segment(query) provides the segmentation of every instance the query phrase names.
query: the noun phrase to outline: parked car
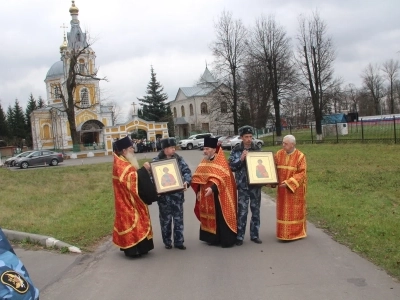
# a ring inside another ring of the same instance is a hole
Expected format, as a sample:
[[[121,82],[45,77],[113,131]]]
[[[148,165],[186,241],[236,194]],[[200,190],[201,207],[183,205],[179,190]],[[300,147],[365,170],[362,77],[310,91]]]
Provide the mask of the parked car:
[[[178,144],[179,147],[183,150],[187,149],[189,150],[199,147],[199,142],[203,142],[204,144],[204,137],[213,137],[212,133],[200,133],[202,134],[197,134],[193,135],[186,139],[180,140]]]
[[[37,151],[32,151],[26,156],[20,157],[16,159],[14,165],[23,169],[27,169],[30,166],[38,166],[43,165],[56,166],[61,162],[63,162],[63,154],[61,153],[51,151],[47,150],[41,150]]]
[[[13,167],[16,159],[20,157],[22,157],[26,156],[32,152],[33,151],[26,151],[21,153],[20,153],[16,155],[5,160],[4,165],[11,167]]]
[[[222,143],[221,147],[224,149],[230,149],[241,143],[242,141],[241,137],[238,135],[234,136],[229,137],[222,141]],[[265,143],[261,140],[253,137],[253,143],[257,145],[260,149],[264,144]]]

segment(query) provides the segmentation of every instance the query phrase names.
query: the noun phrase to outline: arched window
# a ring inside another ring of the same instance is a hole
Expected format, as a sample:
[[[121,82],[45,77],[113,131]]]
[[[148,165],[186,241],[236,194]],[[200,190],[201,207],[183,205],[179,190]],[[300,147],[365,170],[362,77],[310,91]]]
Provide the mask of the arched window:
[[[182,117],[185,117],[185,109],[183,105],[181,107],[181,113]]]
[[[79,62],[79,73],[84,74],[85,74],[85,61],[82,59],[80,59]]]
[[[173,112],[174,118],[177,118],[177,111],[175,106],[173,109]]]
[[[202,116],[204,114],[208,114],[208,112],[207,103],[203,102],[201,104],[201,112]]]
[[[43,139],[47,140],[51,138],[50,133],[50,126],[48,125],[44,125],[43,128]]]
[[[227,113],[227,104],[224,100],[223,103],[222,101],[220,105],[221,111],[221,113]]]
[[[60,87],[57,85],[55,85],[54,88],[54,98],[58,99],[59,97],[60,99]]]
[[[80,93],[81,103],[81,107],[88,107],[90,106],[89,101],[88,89],[86,88],[82,88]]]
[[[189,109],[190,107],[190,116],[193,116],[194,114],[193,110],[193,106],[191,103]]]

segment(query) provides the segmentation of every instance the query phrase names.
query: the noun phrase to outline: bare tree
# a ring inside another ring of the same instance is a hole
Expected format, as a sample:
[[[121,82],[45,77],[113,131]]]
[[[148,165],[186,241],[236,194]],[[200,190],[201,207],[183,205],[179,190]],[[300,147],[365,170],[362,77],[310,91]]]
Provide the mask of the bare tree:
[[[243,66],[246,55],[246,43],[245,45],[247,31],[240,19],[234,20],[232,17],[232,13],[223,11],[219,19],[215,24],[216,39],[211,43],[210,47],[215,58],[215,69],[221,76],[224,82],[232,91],[232,97],[230,105],[232,111],[234,131],[238,133],[238,108],[240,88],[240,73]]]
[[[299,19],[299,25],[298,44],[296,54],[296,61],[302,76],[300,82],[310,95],[313,106],[316,126],[317,139],[322,139],[322,126],[321,124],[324,108],[327,108],[327,103],[328,99],[324,95],[326,91],[332,88],[340,82],[333,78],[333,63],[336,57],[335,51],[331,37],[327,36],[327,25],[320,17],[318,12],[313,12],[312,16],[307,19],[301,15]]]
[[[275,115],[275,124],[277,136],[281,136],[281,111],[280,113],[281,100],[290,94],[294,90],[295,76],[295,70],[292,61],[292,54],[290,42],[290,38],[287,37],[285,29],[276,22],[275,17],[271,15],[267,17],[263,16],[256,20],[255,28],[252,31],[251,38],[248,44],[250,56],[255,59],[265,73],[265,77],[269,84],[268,90],[271,94]],[[267,103],[268,99],[264,99],[263,105],[265,110],[269,107]]]
[[[394,83],[394,89],[395,103],[396,108],[397,106],[397,111],[399,111],[400,107],[400,80],[396,80]]]
[[[383,95],[383,79],[379,72],[380,70],[379,65],[373,65],[370,63],[364,70],[361,76],[363,80],[364,87],[368,92],[372,99],[374,106],[375,114],[382,113],[382,109],[380,101]]]
[[[390,113],[393,114],[395,113],[394,89],[394,84],[397,78],[400,66],[398,61],[393,61],[395,60],[391,59],[383,63],[382,70],[385,74],[386,79],[389,81],[389,105]]]
[[[248,124],[258,128],[265,127],[270,116],[270,112],[273,104],[271,98],[271,86],[269,82],[269,75],[258,61],[254,57],[249,56],[244,69],[243,84],[244,95],[243,100],[248,105],[251,122]]]
[[[111,110],[112,114],[112,124],[113,126],[118,123],[122,121],[122,114],[121,107],[116,101],[112,100],[111,100],[107,102],[104,102],[104,105],[108,106]]]
[[[346,101],[347,109],[351,112],[358,112],[358,99],[359,92],[355,85],[351,83],[347,85],[344,92],[345,92]]]

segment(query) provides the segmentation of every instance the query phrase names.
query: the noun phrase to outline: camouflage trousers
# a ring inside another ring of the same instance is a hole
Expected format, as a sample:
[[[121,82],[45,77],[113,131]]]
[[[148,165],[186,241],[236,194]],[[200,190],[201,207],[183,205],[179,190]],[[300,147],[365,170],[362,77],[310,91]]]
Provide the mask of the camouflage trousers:
[[[183,245],[184,241],[183,230],[184,230],[183,217],[183,196],[174,195],[162,196],[158,200],[160,224],[163,242],[166,245],[172,245],[172,241],[171,237],[172,233],[172,220],[173,222],[173,242],[174,246],[179,246]]]
[[[245,235],[246,229],[248,211],[249,203],[250,201],[250,208],[252,215],[250,221],[250,239],[259,238],[260,218],[261,190],[261,187],[253,187],[246,190],[238,190],[238,217],[237,224],[238,228],[237,237],[238,240],[243,240]]]

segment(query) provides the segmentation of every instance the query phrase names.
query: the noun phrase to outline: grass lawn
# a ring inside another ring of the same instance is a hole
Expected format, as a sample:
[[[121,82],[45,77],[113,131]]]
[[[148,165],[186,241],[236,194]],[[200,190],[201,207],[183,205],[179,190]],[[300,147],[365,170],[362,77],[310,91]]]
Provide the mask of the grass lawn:
[[[386,270],[400,280],[400,166],[398,157],[400,149],[399,145],[355,144],[315,144],[311,145],[298,145],[298,148],[306,154],[308,171],[307,205],[308,219],[318,227],[323,228],[337,241],[346,245],[353,250]],[[275,197],[275,190],[264,188],[265,192]],[[280,147],[270,147],[264,150],[276,151]]]
[[[392,275],[400,279],[400,166],[398,157],[399,145],[355,144],[309,144],[297,146],[307,155],[309,181],[307,198],[308,208],[308,220],[331,234],[333,238],[383,268]],[[48,235],[90,251],[96,243],[112,232],[114,212],[111,179],[111,163],[90,165],[82,165],[71,167],[45,167],[13,172],[4,168],[0,169],[1,194],[0,209],[0,227],[8,229]],[[275,151],[280,147],[267,147],[263,149]],[[273,196],[276,190],[264,189]]]

